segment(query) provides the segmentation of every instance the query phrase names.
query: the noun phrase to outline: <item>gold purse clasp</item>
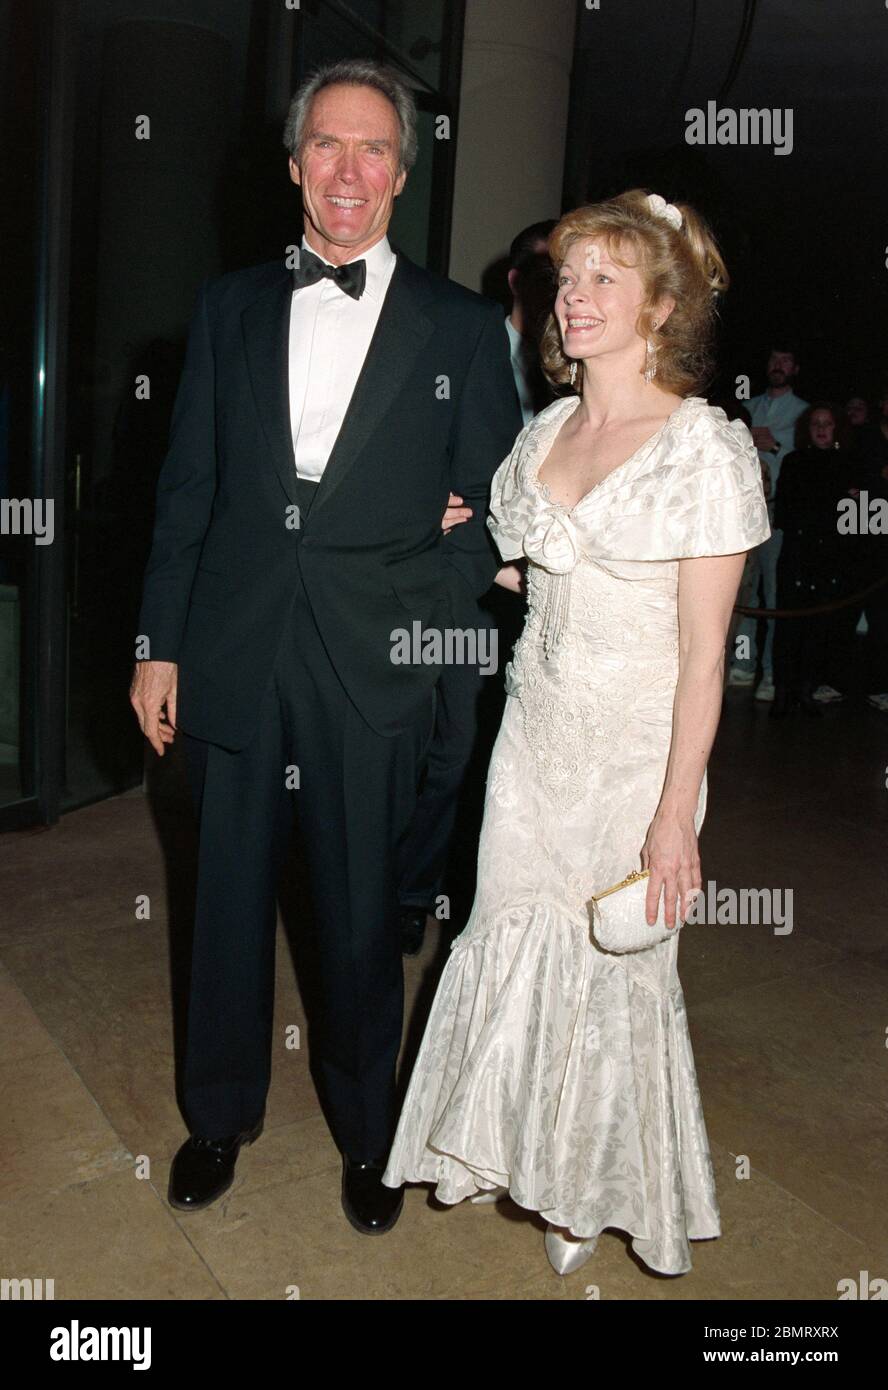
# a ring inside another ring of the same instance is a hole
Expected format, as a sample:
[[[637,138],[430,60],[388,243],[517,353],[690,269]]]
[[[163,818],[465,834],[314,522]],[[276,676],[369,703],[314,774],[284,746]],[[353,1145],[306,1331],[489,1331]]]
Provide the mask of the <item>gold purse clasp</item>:
[[[621,881],[609,887],[592,897],[592,901],[598,901],[602,898],[620,890],[640,880],[650,876],[650,871],[646,869],[644,870],[634,870],[625,878]]]

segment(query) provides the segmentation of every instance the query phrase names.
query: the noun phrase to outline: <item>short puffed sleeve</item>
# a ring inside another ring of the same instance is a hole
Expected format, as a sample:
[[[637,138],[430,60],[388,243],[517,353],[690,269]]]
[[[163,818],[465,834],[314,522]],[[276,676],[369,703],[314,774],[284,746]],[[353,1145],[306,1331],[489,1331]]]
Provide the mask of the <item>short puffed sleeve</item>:
[[[595,489],[577,510],[587,550],[604,558],[666,561],[747,551],[769,537],[770,529],[759,461],[749,430],[741,421],[730,422],[722,409],[710,406],[701,398],[690,398],[663,431],[650,457],[643,457],[638,467],[615,471],[602,487]]]
[[[671,559],[733,554],[751,549],[769,538],[771,533],[758,454],[748,427],[740,420],[729,421],[722,409],[705,405],[693,423],[682,443],[665,501],[664,514],[672,538]]]
[[[523,462],[524,445],[536,422],[532,419],[518,434],[511,452],[498,467],[492,481],[487,525],[503,560],[507,562],[523,556],[523,539],[531,518],[532,509],[531,500],[526,490]]]

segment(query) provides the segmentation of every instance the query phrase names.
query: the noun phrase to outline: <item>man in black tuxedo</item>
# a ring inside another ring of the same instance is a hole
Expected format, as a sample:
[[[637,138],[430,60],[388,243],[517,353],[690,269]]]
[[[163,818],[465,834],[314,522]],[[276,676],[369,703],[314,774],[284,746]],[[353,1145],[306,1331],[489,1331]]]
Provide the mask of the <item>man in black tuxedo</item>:
[[[380,1183],[395,1122],[395,1066],[402,1032],[403,988],[396,887],[397,848],[409,825],[422,763],[432,734],[440,664],[392,659],[398,630],[445,633],[492,581],[498,564],[483,525],[490,480],[521,425],[499,307],[394,253],[385,232],[415,153],[415,109],[409,91],[394,74],[372,63],[349,60],[316,72],[293,98],[285,131],[292,180],[303,190],[304,237],[294,261],[261,265],[204,283],[199,295],[158,492],[153,546],[146,572],[131,700],[146,736],[159,755],[181,729],[200,822],[199,867],[184,1082],[190,1137],[173,1160],[169,1201],[183,1210],[205,1207],[230,1185],[240,1147],[261,1132],[271,1063],[276,884],[293,815],[301,829],[317,924],[323,1016],[317,1072],[343,1162],[343,1206],[351,1223],[366,1233],[388,1230],[399,1214],[403,1194]],[[441,518],[452,490],[473,508],[473,520],[442,535]]]

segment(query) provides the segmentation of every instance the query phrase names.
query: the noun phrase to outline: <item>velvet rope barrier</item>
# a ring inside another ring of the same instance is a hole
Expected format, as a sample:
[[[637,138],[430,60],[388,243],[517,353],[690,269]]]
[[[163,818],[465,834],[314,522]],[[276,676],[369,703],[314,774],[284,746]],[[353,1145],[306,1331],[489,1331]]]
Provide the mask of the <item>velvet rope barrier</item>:
[[[814,616],[836,611],[856,603],[888,584],[888,573],[862,590],[845,598],[827,603],[799,609],[773,609],[734,605],[734,612],[746,616],[754,616],[766,618],[790,618]]]

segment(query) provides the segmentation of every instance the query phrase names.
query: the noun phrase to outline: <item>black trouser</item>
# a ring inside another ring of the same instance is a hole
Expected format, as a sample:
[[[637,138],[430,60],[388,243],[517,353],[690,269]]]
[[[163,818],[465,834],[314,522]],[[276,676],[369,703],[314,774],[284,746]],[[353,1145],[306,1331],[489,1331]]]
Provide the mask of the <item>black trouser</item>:
[[[412,822],[401,851],[399,901],[403,906],[434,911],[436,897],[440,894],[451,848],[464,779],[478,741],[479,727],[478,708],[485,679],[477,664],[452,664],[444,667],[436,688],[435,731],[426,762],[424,777]],[[467,604],[460,621],[462,627],[491,628],[489,620],[477,605]],[[471,865],[465,865],[465,872],[471,875]]]
[[[827,649],[828,622],[824,615],[776,618],[773,652],[773,668],[775,685],[795,693],[810,693],[822,678]],[[790,607],[789,603],[781,600],[778,593],[778,607]],[[819,601],[815,598],[811,598],[811,605]]]
[[[888,693],[888,584],[883,584],[879,589],[873,592],[864,605],[868,625],[867,644],[867,676],[866,689],[869,694]]]
[[[784,547],[777,565],[777,608],[798,611],[798,616],[776,618],[773,651],[773,668],[775,685],[796,694],[811,694],[814,688],[826,678],[831,646],[831,615],[819,613],[809,614],[805,610],[836,601],[836,586],[809,568],[799,564],[784,538]]]
[[[863,661],[859,682],[865,694],[885,693],[888,689],[888,583],[871,592],[866,598],[840,610],[834,615],[831,625],[831,662],[829,680],[840,688],[847,684],[849,671],[856,653],[856,631],[862,612],[866,617],[868,631],[865,641],[861,644]],[[855,589],[864,589],[881,577],[874,567],[857,577],[854,585]]]
[[[458,626],[488,631],[497,659],[497,668],[485,674],[477,663],[445,665],[437,686],[436,722],[416,811],[402,849],[399,900],[403,907],[435,911],[437,896],[445,889],[463,898],[458,912],[472,901],[476,856],[483,810],[483,794],[491,751],[501,722],[504,698],[503,671],[525,620],[523,606],[517,596],[495,587],[479,602],[467,599],[457,618]]]
[[[408,730],[389,739],[370,730],[349,699],[326,655],[301,582],[250,746],[236,753],[186,736],[189,769],[200,822],[199,868],[183,1094],[191,1132],[215,1138],[250,1127],[264,1107],[270,1077],[272,1046],[285,1047],[285,1038],[272,1038],[276,889],[294,813],[302,838],[314,910],[321,1013],[319,1046],[313,1057],[337,1145],[359,1162],[386,1155],[395,1123],[395,1067],[402,1034],[403,979],[396,911],[396,854],[415,805],[417,781],[434,723],[434,695]],[[316,486],[300,480],[300,505],[305,516]]]

